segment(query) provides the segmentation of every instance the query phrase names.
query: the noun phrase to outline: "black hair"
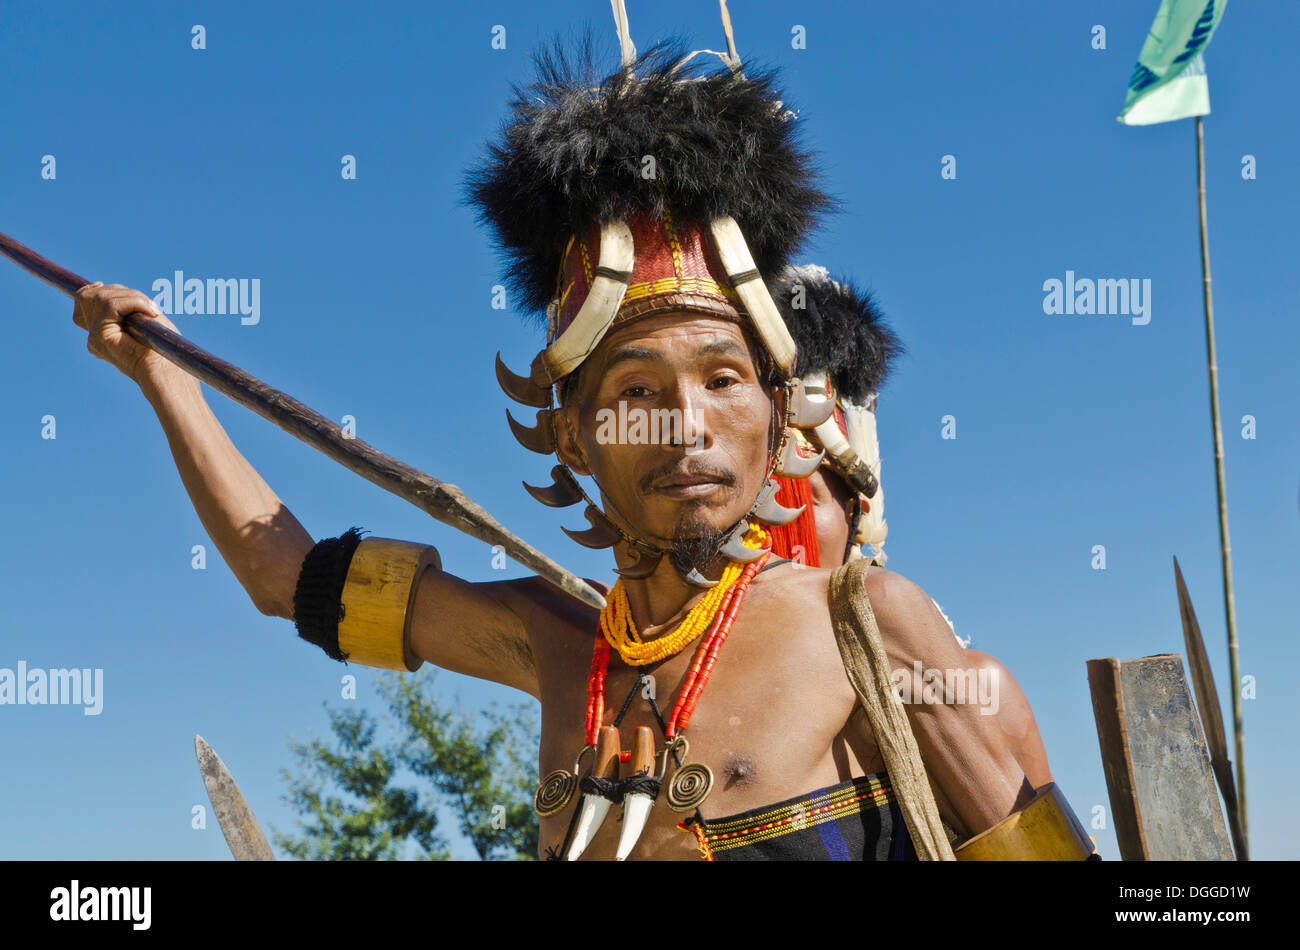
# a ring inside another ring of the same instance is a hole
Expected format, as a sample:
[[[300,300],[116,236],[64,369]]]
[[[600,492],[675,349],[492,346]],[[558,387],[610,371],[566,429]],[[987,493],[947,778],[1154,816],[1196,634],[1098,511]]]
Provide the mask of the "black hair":
[[[892,362],[904,352],[902,343],[886,323],[884,316],[872,295],[847,280],[834,281],[824,268],[811,266],[785,268],[766,282],[797,347],[796,375],[819,369],[828,369],[836,389],[846,398],[860,404],[882,387]]]
[[[492,231],[507,264],[508,281],[517,300],[537,314],[553,299],[563,251],[570,237],[603,220],[626,218],[637,209],[660,215],[666,202],[678,218],[705,221],[729,214],[738,222],[760,273],[774,273],[785,265],[823,213],[836,205],[819,187],[817,169],[798,141],[798,126],[777,85],[777,73],[747,63],[743,74],[726,69],[706,70],[710,57],[703,53],[683,65],[688,49],[680,39],[654,44],[628,66],[600,78],[590,32],[573,52],[558,41],[534,56],[537,78],[525,88],[516,86],[507,119],[480,162],[465,175],[466,199]],[[654,158],[655,175],[643,176],[644,160]]]

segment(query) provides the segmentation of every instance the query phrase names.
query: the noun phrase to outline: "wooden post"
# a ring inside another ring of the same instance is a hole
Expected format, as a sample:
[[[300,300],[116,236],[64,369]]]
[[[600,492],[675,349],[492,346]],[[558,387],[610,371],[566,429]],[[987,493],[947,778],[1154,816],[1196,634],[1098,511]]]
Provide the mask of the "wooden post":
[[[1180,654],[1164,654],[1120,662],[1116,658],[1092,659],[1086,664],[1115,830],[1123,860],[1235,860],[1215,785],[1204,737],[1196,714]]]

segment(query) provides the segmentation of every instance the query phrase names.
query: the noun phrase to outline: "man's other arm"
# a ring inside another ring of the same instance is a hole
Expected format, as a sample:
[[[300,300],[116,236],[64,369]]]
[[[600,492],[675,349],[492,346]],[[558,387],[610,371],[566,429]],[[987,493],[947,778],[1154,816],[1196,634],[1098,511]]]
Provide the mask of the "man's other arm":
[[[968,659],[978,670],[981,676],[990,678],[997,683],[998,710],[994,717],[1014,750],[1018,761],[1033,786],[1039,788],[1053,781],[1045,748],[1027,697],[1017,681],[1004,664],[991,654],[967,648],[966,653]]]
[[[993,715],[984,713],[979,702],[943,703],[944,684],[938,683],[939,702],[924,703],[917,683],[905,708],[943,819],[964,838],[988,829],[1028,802],[1033,790],[1017,760],[1015,750]],[[928,595],[920,587],[895,572],[873,569],[866,574],[866,588],[892,671],[901,670],[910,679],[917,660],[923,670],[953,671],[954,677],[974,668],[972,663]]]

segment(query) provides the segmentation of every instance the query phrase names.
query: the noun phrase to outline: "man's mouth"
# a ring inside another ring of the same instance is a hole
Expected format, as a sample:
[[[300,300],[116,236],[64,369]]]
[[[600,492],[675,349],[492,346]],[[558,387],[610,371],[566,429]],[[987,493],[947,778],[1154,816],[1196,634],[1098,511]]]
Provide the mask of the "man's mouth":
[[[725,479],[720,476],[694,474],[692,475],[673,475],[660,480],[651,487],[653,492],[672,498],[696,498],[710,494],[724,484]]]

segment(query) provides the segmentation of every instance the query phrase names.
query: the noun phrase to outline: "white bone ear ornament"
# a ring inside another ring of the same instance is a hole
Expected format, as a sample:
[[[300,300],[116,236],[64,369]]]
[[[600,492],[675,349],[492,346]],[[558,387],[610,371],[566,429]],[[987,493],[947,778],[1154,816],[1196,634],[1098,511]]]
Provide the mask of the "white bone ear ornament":
[[[832,418],[836,402],[836,392],[828,374],[825,370],[807,373],[790,381],[787,390],[789,401],[789,424],[799,428],[816,428]]]

